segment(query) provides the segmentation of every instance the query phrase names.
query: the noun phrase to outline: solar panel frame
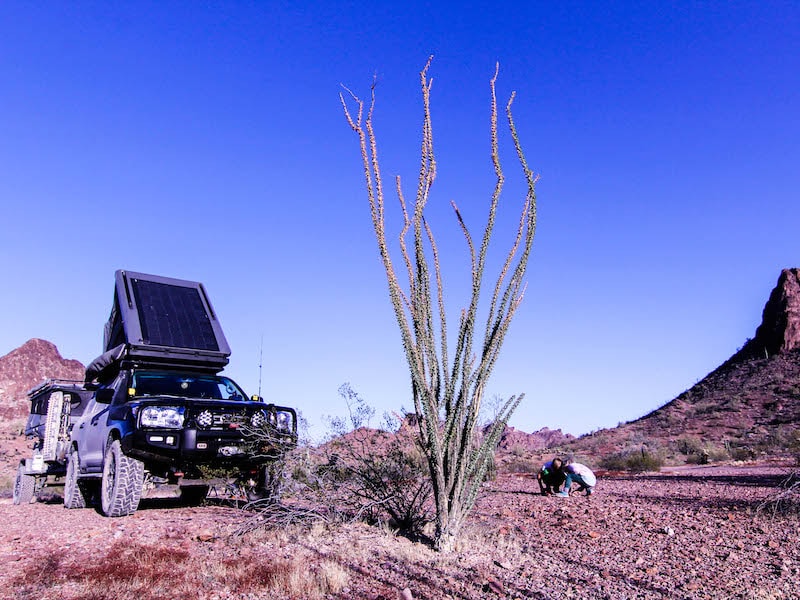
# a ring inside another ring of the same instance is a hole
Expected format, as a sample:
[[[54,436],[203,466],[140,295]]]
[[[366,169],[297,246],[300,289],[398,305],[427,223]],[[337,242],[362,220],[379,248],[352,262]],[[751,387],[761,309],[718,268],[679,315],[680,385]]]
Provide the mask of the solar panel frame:
[[[164,346],[197,349],[218,352],[219,348],[209,316],[203,304],[199,290],[195,288],[175,285],[135,278],[131,281],[141,329],[143,343]]]
[[[229,355],[230,349],[202,283],[141,273],[119,270],[116,275],[116,286],[118,314],[124,328],[126,344],[177,348]]]

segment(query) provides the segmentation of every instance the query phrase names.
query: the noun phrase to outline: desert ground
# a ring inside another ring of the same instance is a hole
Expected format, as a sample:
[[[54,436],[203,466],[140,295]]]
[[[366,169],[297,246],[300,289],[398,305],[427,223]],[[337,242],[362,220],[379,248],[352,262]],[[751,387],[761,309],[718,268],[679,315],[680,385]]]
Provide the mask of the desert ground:
[[[453,554],[440,554],[387,528],[360,523],[332,524],[320,523],[249,531],[259,516],[214,499],[199,507],[181,507],[164,499],[144,500],[136,515],[110,520],[92,509],[65,510],[56,494],[25,506],[13,506],[9,498],[0,499],[0,598],[94,600],[129,597],[144,600],[167,598],[233,599],[288,598],[432,599],[525,598],[605,598],[609,599],[720,598],[787,599],[800,597],[800,524],[796,513],[780,514],[757,509],[791,469],[764,465],[678,468],[656,474],[601,476],[594,496],[542,497],[530,474],[503,474],[487,485]]]

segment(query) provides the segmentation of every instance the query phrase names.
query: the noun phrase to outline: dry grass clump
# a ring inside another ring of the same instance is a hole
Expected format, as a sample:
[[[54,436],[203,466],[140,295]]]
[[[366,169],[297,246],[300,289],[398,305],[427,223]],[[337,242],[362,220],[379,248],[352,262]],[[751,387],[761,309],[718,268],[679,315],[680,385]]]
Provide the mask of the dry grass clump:
[[[302,558],[282,559],[272,560],[268,558],[239,557],[225,559],[219,563],[207,563],[203,565],[206,577],[225,582],[227,587],[239,594],[255,593],[272,597],[303,598],[321,598],[328,594],[340,592],[346,585],[349,577],[346,571],[335,562],[326,560],[310,563]]]
[[[117,599],[156,600],[179,597],[241,597],[249,595],[256,597],[321,599],[327,595],[339,593],[348,583],[348,572],[332,560],[318,560],[310,563],[302,558],[274,558],[270,556],[255,556],[234,550],[221,558],[209,560],[201,554],[193,554],[180,546],[148,545],[136,543],[115,542],[104,555],[98,556],[92,562],[80,564],[70,560],[64,551],[55,551],[19,575],[16,583],[17,597],[21,599],[32,598],[58,598],[66,600],[106,600]]]

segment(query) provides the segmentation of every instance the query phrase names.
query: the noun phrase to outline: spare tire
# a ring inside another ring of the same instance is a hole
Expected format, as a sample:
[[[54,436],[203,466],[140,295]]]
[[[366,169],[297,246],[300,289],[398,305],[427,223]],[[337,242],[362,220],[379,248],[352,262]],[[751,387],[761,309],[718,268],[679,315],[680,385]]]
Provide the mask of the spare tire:
[[[30,503],[34,496],[35,490],[35,477],[25,473],[25,465],[22,460],[18,467],[13,490],[13,504],[17,505]]]

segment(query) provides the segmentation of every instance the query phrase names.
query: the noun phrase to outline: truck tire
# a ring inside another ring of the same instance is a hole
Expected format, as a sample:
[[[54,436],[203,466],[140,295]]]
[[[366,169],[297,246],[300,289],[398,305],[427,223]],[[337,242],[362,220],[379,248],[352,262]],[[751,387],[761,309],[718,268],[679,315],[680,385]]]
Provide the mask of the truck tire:
[[[64,506],[68,509],[73,509],[84,508],[88,505],[90,497],[85,481],[78,478],[79,468],[79,462],[77,450],[73,448],[68,452],[67,459],[67,463],[64,487]]]
[[[144,466],[142,462],[127,456],[122,452],[120,440],[114,440],[109,443],[104,457],[101,488],[101,507],[103,514],[109,517],[116,517],[129,515],[135,512],[141,499],[144,477]]]
[[[34,496],[35,490],[35,477],[24,472],[25,466],[23,462],[20,462],[16,476],[13,491],[13,504],[17,505],[30,503]]]
[[[259,468],[257,477],[248,479],[244,487],[246,497],[249,502],[255,502],[263,500],[279,501],[282,494],[283,474],[279,465],[272,464]]]

